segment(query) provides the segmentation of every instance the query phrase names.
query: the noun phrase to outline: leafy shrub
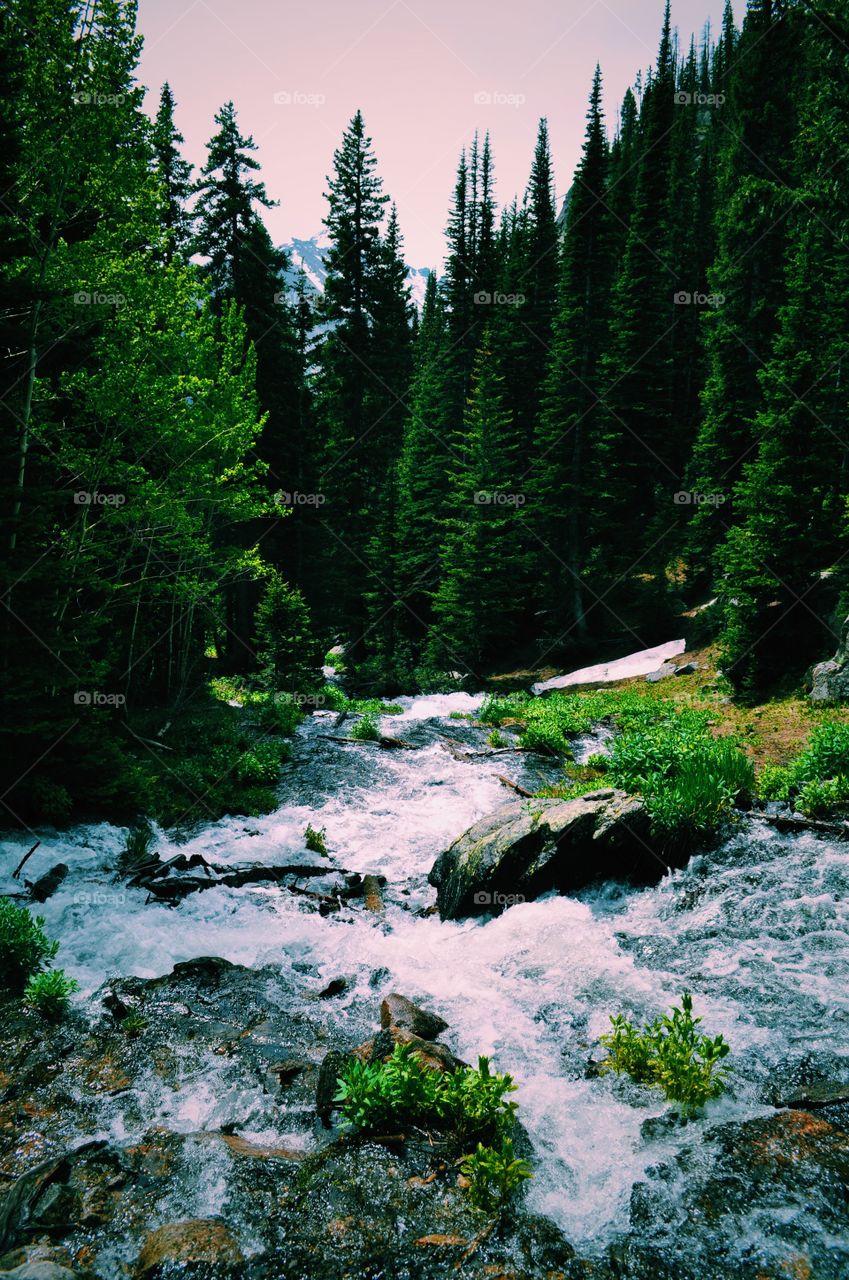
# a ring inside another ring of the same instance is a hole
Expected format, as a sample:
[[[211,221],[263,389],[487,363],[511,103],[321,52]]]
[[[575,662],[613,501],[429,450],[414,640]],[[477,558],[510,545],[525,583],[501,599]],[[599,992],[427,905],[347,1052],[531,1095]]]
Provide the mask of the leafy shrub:
[[[586,758],[585,764],[587,768],[595,770],[602,773],[606,773],[610,767],[610,760],[608,755],[600,753],[595,753]]]
[[[33,917],[26,908],[18,906],[9,899],[0,897],[0,984],[14,992],[22,992],[30,978],[45,968],[55,956],[59,948],[59,942],[48,939],[43,928],[45,922],[43,917]]]
[[[691,1114],[724,1091],[728,1071],[719,1065],[731,1050],[721,1034],[711,1038],[698,1030],[702,1019],[692,1017],[692,996],[685,991],[680,1007],[673,1006],[672,1012],[637,1030],[623,1015],[611,1016],[612,1032],[600,1038],[609,1055],[601,1064],[602,1072],[626,1073],[637,1082],[659,1086],[668,1100],[681,1104],[684,1114]]]
[[[358,741],[379,741],[381,734],[372,714],[365,714],[352,728],[350,732],[351,738]]]
[[[505,747],[509,744],[507,738],[497,730],[493,730],[487,737],[487,742],[489,746],[496,749]]]
[[[128,871],[133,867],[144,863],[152,856],[154,837],[153,831],[150,825],[146,823],[141,823],[130,828],[125,839],[124,847],[118,857],[119,865],[123,870]]]
[[[330,667],[339,674],[345,671],[345,665],[344,658],[342,654],[332,650],[325,653],[323,665]]]
[[[55,969],[39,973],[30,978],[24,990],[24,1003],[50,1021],[59,1021],[68,1009],[70,1002],[70,996],[79,986],[76,980],[68,978],[62,969]]]
[[[463,1141],[489,1140],[507,1134],[514,1123],[516,1104],[505,1099],[517,1089],[510,1075],[491,1072],[488,1058],[480,1057],[477,1068],[466,1067],[448,1074],[423,1066],[410,1045],[396,1045],[387,1062],[368,1064],[355,1060],[344,1066],[335,1099],[349,1125],[365,1131],[380,1132],[407,1123],[421,1128],[452,1131]]]
[[[805,816],[815,818],[828,816],[849,806],[849,778],[843,774],[820,781],[816,779],[806,783],[801,789],[796,799],[796,806]]]
[[[465,1157],[461,1165],[462,1172],[469,1181],[469,1196],[475,1206],[489,1212],[499,1211],[523,1181],[533,1176],[527,1161],[514,1156],[512,1138],[503,1138],[498,1147],[487,1147],[479,1143],[475,1152]]]
[[[757,790],[760,797],[765,800],[771,800],[788,801],[793,783],[792,771],[785,767],[770,765],[766,765],[761,768],[757,780]]]
[[[326,841],[326,828],[317,829],[313,828],[311,824],[308,824],[304,834],[305,844],[308,849],[323,856],[328,856],[329,853]]]

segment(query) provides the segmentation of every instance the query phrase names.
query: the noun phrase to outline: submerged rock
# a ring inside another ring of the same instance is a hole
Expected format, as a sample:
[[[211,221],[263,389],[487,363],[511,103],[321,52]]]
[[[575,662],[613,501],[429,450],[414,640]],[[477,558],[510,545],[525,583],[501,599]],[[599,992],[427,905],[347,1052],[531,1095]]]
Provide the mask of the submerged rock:
[[[241,1250],[226,1225],[217,1219],[194,1219],[164,1225],[152,1232],[144,1242],[133,1273],[140,1280],[156,1280],[178,1274],[182,1276],[200,1273],[198,1264],[203,1264],[202,1275],[220,1277],[241,1275],[240,1265],[244,1260]]]
[[[428,879],[438,890],[437,902],[442,919],[456,919],[471,915],[496,913],[515,903],[531,900],[550,890],[575,891],[600,878],[633,878],[643,882],[655,881],[669,868],[649,844],[649,819],[642,801],[618,791],[604,790],[573,800],[537,800],[511,801],[469,828],[435,862]]]

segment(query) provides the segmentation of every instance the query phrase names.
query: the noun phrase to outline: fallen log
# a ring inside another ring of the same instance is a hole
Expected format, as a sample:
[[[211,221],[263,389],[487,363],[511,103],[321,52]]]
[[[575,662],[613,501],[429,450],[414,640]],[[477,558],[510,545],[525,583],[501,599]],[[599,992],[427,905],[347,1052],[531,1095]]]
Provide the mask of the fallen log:
[[[497,775],[497,780],[523,798],[532,798],[534,793],[517,783],[503,775]]]
[[[807,831],[831,836],[841,840],[849,839],[849,822],[833,822],[790,815],[772,815],[759,813],[747,815],[754,820],[764,822],[782,832],[799,831]]]
[[[375,913],[381,913],[384,908],[383,896],[381,889],[381,878],[372,874],[367,874],[363,877],[362,886],[366,910]]]

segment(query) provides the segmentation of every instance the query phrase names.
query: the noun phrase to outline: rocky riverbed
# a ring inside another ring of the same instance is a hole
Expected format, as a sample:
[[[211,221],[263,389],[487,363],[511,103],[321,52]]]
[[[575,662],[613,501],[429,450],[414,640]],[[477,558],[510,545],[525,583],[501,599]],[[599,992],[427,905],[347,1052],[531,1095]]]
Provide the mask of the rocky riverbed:
[[[648,886],[607,879],[559,894],[540,884],[541,897],[468,918],[440,921],[429,873],[461,833],[513,801],[503,778],[529,790],[555,775],[545,758],[487,749],[485,732],[449,713],[475,710],[476,699],[454,696],[404,700],[404,714],[383,720],[384,731],[413,749],[342,743],[329,716],[310,717],[280,782],[280,808],[263,819],[225,819],[177,843],[160,834],[156,852],[170,872],[131,885],[116,869],[124,833],[105,824],[45,833],[25,872],[33,883],[61,862],[69,870],[38,909],[62,945],[57,961],[82,984],[68,1020],[53,1028],[6,1002],[0,1015],[0,1271],[50,1263],[80,1277],[239,1276],[263,1278],[456,1275],[654,1280],[841,1278],[849,1273],[849,871],[847,846],[808,834],[776,832],[745,819],[724,844]],[[404,994],[448,1024],[437,1036],[445,1053],[473,1063],[482,1052],[516,1077],[524,1146],[535,1173],[522,1200],[499,1222],[470,1205],[452,1155],[412,1133],[370,1142],[343,1132],[322,1088],[322,1066],[373,1040],[381,1025],[381,1004],[392,992]],[[730,1089],[696,1120],[684,1124],[658,1094],[621,1078],[598,1075],[599,1039],[614,1011],[648,1019],[668,1007],[686,986],[710,1030],[732,1045]],[[32,840],[12,835],[4,843],[0,891],[27,896],[11,873]],[[329,856],[322,860],[304,846],[306,823],[326,828]]]

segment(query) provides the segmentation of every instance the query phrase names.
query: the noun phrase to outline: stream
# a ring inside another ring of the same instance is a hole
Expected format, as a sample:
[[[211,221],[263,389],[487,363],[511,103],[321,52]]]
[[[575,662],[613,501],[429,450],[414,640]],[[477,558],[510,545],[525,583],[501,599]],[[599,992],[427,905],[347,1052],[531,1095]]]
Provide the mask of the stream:
[[[206,826],[178,845],[160,832],[156,847],[162,858],[198,852],[217,864],[282,863],[304,855],[305,826],[325,827],[332,866],[386,876],[385,909],[379,916],[351,906],[327,917],[272,884],[210,889],[168,907],[121,883],[112,871],[126,831],[103,823],[47,834],[32,861],[32,876],[64,861],[71,874],[37,912],[62,946],[56,962],[81,983],[75,1004],[95,1018],[94,991],[116,976],[158,977],[183,960],[212,955],[246,966],[276,966],[292,990],[293,1009],[315,1014],[318,991],[339,977],[348,983],[340,996],[321,1003],[322,1015],[370,1034],[381,994],[394,989],[440,1014],[450,1025],[443,1039],[453,1052],[471,1063],[484,1053],[516,1077],[521,1120],[533,1145],[534,1176],[526,1196],[527,1209],[550,1218],[585,1257],[597,1256],[629,1226],[632,1187],[664,1164],[681,1180],[697,1176],[699,1155],[680,1165],[675,1158],[717,1125],[774,1115],[774,1091],[810,1068],[843,1082],[849,1079],[849,857],[844,846],[807,835],[781,835],[750,821],[718,847],[646,889],[609,882],[572,897],[552,896],[514,906],[498,917],[451,923],[418,914],[435,900],[426,877],[437,855],[468,826],[510,798],[499,773],[531,788],[555,775],[545,760],[517,753],[456,759],[443,747],[446,736],[482,752],[486,733],[449,714],[475,710],[482,698],[456,694],[401,699],[402,715],[383,718],[382,729],[415,745],[410,751],[331,741],[333,714],[317,712],[301,726],[280,783],[278,810],[262,818],[231,817]],[[613,1012],[650,1020],[677,1001],[688,988],[710,1034],[722,1033],[732,1047],[730,1090],[686,1127],[661,1123],[668,1107],[658,1093],[586,1069]],[[237,1117],[245,1137],[308,1149],[323,1140],[310,1120],[228,1080],[226,1062],[218,1057],[193,1065],[190,1088],[172,1089],[151,1071],[129,1091],[98,1100],[97,1133],[117,1142],[135,1139],[154,1123],[187,1133],[219,1128]],[[805,1206],[779,1203],[742,1221],[732,1245],[738,1256],[783,1256],[773,1239],[822,1237],[820,1246],[849,1270],[849,1230],[835,1237]],[[212,1165],[199,1175],[191,1210],[215,1215],[225,1202],[226,1187]],[[32,840],[15,834],[3,842],[0,893],[21,893],[10,872]]]

